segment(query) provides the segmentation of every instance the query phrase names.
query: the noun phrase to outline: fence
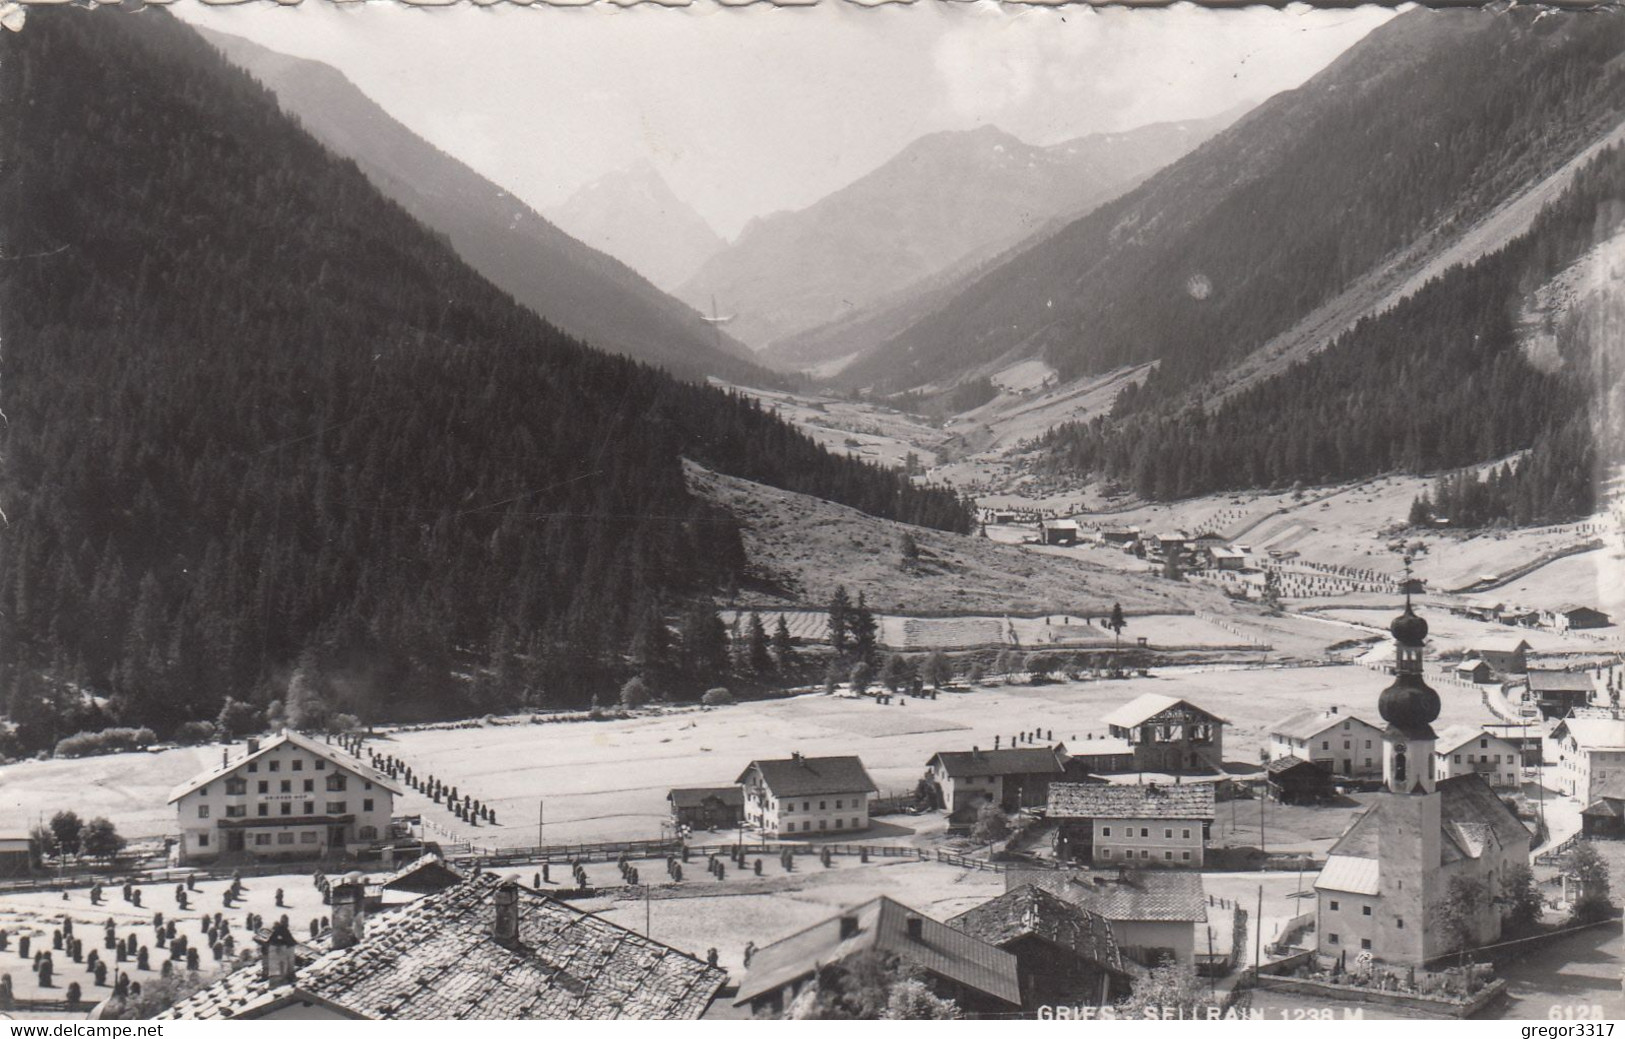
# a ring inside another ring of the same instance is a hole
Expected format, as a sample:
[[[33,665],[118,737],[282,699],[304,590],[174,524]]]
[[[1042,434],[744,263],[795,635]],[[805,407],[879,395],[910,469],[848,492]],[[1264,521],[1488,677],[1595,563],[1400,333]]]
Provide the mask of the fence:
[[[1584,839],[1584,835],[1580,833],[1575,833],[1558,844],[1537,855],[1534,860],[1537,865],[1551,865],[1556,863],[1579,842]]]

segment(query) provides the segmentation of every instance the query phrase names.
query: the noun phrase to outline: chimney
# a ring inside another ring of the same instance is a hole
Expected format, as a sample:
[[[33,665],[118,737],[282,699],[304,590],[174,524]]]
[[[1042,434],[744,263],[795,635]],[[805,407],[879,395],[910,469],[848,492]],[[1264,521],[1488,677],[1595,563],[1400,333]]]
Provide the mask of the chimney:
[[[1332,705],[1329,709],[1329,713],[1333,715],[1338,714],[1338,708],[1336,705]]]
[[[297,968],[296,955],[297,944],[286,923],[278,921],[264,939],[256,936],[256,940],[262,947],[262,978],[275,984],[292,983]]]
[[[495,892],[494,899],[495,911],[493,933],[494,940],[500,944],[511,947],[519,943],[519,884],[517,876],[511,875],[500,882]]]
[[[229,748],[225,747],[222,747],[222,768],[228,767],[229,762]]]
[[[365,930],[364,877],[360,872],[353,872],[343,877],[333,889],[332,900],[332,923],[330,945],[335,950],[350,948],[363,939]]]
[[[922,941],[922,918],[916,914],[909,914],[906,919],[906,926],[908,938],[915,941]]]
[[[260,740],[256,737],[250,737],[247,741],[247,752],[251,755],[257,753],[260,748]]]
[[[859,932],[859,921],[856,915],[844,915],[840,917],[840,939],[845,940],[853,937]]]

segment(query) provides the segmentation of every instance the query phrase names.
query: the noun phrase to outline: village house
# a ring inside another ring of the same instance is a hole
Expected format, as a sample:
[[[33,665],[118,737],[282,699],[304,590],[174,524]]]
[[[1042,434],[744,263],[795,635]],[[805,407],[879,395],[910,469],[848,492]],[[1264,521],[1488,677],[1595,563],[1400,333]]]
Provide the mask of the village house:
[[[1096,535],[1097,539],[1101,544],[1126,549],[1131,547],[1139,538],[1140,532],[1137,527],[1106,527],[1100,529]]]
[[[1034,885],[1023,885],[946,921],[948,925],[1016,956],[1023,1008],[1046,1006],[1109,1005],[1130,994],[1130,970],[1118,948],[1109,922],[1097,913]]]
[[[1358,716],[1333,706],[1324,710],[1315,709],[1294,714],[1272,727],[1269,734],[1268,753],[1272,760],[1292,756],[1321,765],[1329,774],[1353,778],[1375,778],[1381,775],[1382,731]]]
[[[1464,656],[1481,660],[1493,669],[1496,680],[1503,681],[1522,674],[1527,670],[1527,655],[1532,647],[1527,641],[1516,636],[1506,636],[1479,640],[1469,647]]]
[[[1531,723],[1516,723],[1496,722],[1483,725],[1484,730],[1512,745],[1519,753],[1521,767],[1538,767],[1544,763],[1546,733],[1542,725]]]
[[[27,877],[31,873],[32,863],[32,854],[29,838],[22,834],[0,834],[0,879]]]
[[[1625,836],[1625,771],[1621,771],[1598,783],[1595,788],[1594,796],[1581,813],[1582,832],[1587,838],[1617,839]]]
[[[1183,554],[1189,545],[1190,538],[1184,531],[1170,531],[1154,534],[1148,547],[1148,552],[1153,553],[1159,557],[1166,558],[1170,553]]]
[[[1528,669],[1526,677],[1530,698],[1543,717],[1550,719],[1567,717],[1575,710],[1589,706],[1595,687],[1588,673],[1551,670]]]
[[[673,826],[694,829],[730,829],[739,826],[744,818],[744,790],[738,785],[716,787],[674,788],[669,791],[668,796]]]
[[[1454,671],[1457,678],[1477,684],[1494,684],[1497,680],[1497,672],[1489,663],[1478,657],[1474,656],[1464,659],[1455,666]]]
[[[1207,553],[1212,567],[1220,570],[1239,571],[1249,569],[1253,564],[1251,550],[1245,545],[1225,546],[1221,545],[1211,548]]]
[[[1321,802],[1335,792],[1331,774],[1318,763],[1289,755],[1270,761],[1266,766],[1266,779],[1271,795],[1279,802],[1285,804],[1309,804]]]
[[[745,822],[764,836],[792,836],[836,832],[847,833],[865,830],[869,825],[869,797],[879,791],[857,756],[809,758],[797,752],[787,759],[753,761],[737,779],[745,794]]]
[[[735,1006],[749,1006],[754,1014],[779,1016],[814,977],[821,966],[840,963],[867,952],[893,955],[920,968],[936,995],[951,999],[968,1014],[1007,1014],[1022,1008],[1022,996],[1017,957],[987,942],[917,912],[883,895],[755,951],[735,998]]]
[[[176,807],[180,840],[173,853],[179,863],[248,861],[267,858],[315,858],[363,853],[388,839],[394,798],[404,790],[393,780],[329,744],[287,729],[266,740],[248,739],[244,753],[233,760],[224,750],[222,764],[174,788],[167,801]]]
[[[981,804],[991,802],[1009,811],[1046,805],[1051,781],[1064,775],[1064,766],[1059,747],[1016,747],[988,751],[974,746],[970,751],[945,751],[936,753],[927,764],[928,775],[936,791],[937,806],[948,811],[951,817],[961,818],[973,815]]]
[[[332,930],[322,938],[303,944],[279,921],[256,936],[261,959],[184,998],[159,1017],[177,1020],[417,1020],[502,1020],[697,1019],[707,1009],[726,980],[726,973],[699,959],[518,884],[484,873],[369,922],[358,883],[347,880],[333,887]]]
[[[1542,613],[1542,623],[1554,630],[1561,632],[1609,627],[1612,623],[1610,616],[1592,607],[1579,604],[1570,603]]]
[[[414,901],[423,896],[440,892],[463,882],[467,877],[462,871],[448,864],[437,854],[427,853],[393,871],[366,874],[363,878],[365,907],[369,913],[392,908]]]
[[[1597,798],[1604,783],[1625,773],[1625,720],[1608,718],[1567,718],[1557,724],[1550,736],[1558,751],[1557,771],[1559,787],[1565,795],[1576,797],[1584,804],[1589,804]]]
[[[1068,546],[1077,544],[1079,540],[1079,527],[1077,521],[1070,519],[1046,519],[1039,522],[1040,542],[1045,545]]]
[[[1100,867],[1200,869],[1203,863],[1205,844],[1215,812],[1215,790],[1211,783],[1113,785],[1060,783],[1051,785],[1046,817],[1059,824],[1054,841],[1057,859],[1086,862]]]
[[[1442,779],[1438,775],[1437,736],[1431,726],[1441,710],[1440,697],[1423,679],[1423,660],[1428,624],[1413,612],[1408,595],[1404,612],[1391,623],[1397,661],[1394,681],[1379,697],[1378,710],[1387,725],[1383,734],[1384,792],[1346,828],[1332,848],[1315,884],[1317,953],[1327,959],[1366,952],[1385,964],[1420,966],[1450,951],[1446,930],[1434,922],[1457,877],[1476,883],[1484,893],[1467,919],[1468,942],[1475,946],[1495,941],[1501,934],[1504,908],[1495,898],[1512,866],[1529,864],[1530,833],[1477,771]]]
[[[1056,748],[1063,761],[1066,782],[1086,782],[1093,777],[1135,771],[1135,749],[1123,738],[1099,737],[1089,734],[1083,740],[1075,741],[1071,747],[1061,745]]]
[[[1495,789],[1515,791],[1521,787],[1521,764],[1519,751],[1513,744],[1490,733],[1482,727],[1454,726],[1439,733],[1436,745],[1436,774],[1440,779],[1477,772]]]
[[[1110,736],[1125,740],[1133,748],[1136,770],[1155,772],[1212,771],[1223,770],[1223,728],[1228,722],[1184,700],[1153,693],[1146,693],[1108,713],[1103,719]]]
[[[1038,886],[1068,902],[1080,905],[1107,921],[1123,958],[1146,968],[1169,961],[1194,967],[1197,953],[1196,929],[1208,921],[1208,905],[1201,875],[1193,871],[1147,871],[1125,870],[1086,872],[1050,869],[1012,869],[1004,874],[1007,893],[1028,885]]]

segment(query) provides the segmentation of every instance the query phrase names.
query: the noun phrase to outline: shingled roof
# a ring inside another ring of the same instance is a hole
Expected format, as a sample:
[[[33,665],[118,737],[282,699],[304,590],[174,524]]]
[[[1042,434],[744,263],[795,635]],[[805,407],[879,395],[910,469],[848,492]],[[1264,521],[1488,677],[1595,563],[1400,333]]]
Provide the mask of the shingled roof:
[[[175,787],[168,796],[168,803],[173,803],[192,791],[231,774],[245,764],[289,743],[299,747],[397,795],[403,795],[405,791],[401,785],[384,774],[334,746],[311,738],[292,730],[285,730],[259,744],[258,749],[214,767]]]
[[[1004,949],[1011,943],[1030,936],[1039,938],[1110,970],[1127,973],[1123,960],[1109,923],[1104,917],[1075,902],[1070,902],[1039,886],[1028,884],[1011,890],[947,921],[947,925]]]
[[[721,787],[673,788],[668,792],[668,800],[674,808],[700,808],[713,798],[727,806],[744,806],[744,791],[739,785]]]
[[[1050,785],[1047,815],[1052,818],[1161,819],[1212,819],[1215,815],[1215,794],[1213,785],[1206,783],[1114,785],[1102,784],[1055,783]]]
[[[1013,869],[1005,873],[1006,891],[1012,891],[1029,884],[1039,887],[1065,900],[1082,906],[1111,922],[1203,922],[1207,920],[1207,900],[1200,873],[1185,870],[1097,871],[1042,869]]]
[[[1355,721],[1374,728],[1381,728],[1356,715],[1333,710],[1312,709],[1293,714],[1270,728],[1270,734],[1295,739],[1311,739],[1327,730],[1338,726],[1347,721]]]
[[[1530,669],[1526,674],[1529,689],[1534,693],[1551,692],[1583,692],[1589,695],[1595,691],[1595,685],[1591,677],[1583,672],[1574,672]]]
[[[1102,720],[1106,725],[1127,728],[1136,727],[1175,707],[1181,707],[1221,724],[1229,724],[1226,720],[1210,713],[1186,700],[1155,693],[1145,693],[1109,712]]]
[[[1065,770],[1056,747],[1032,747],[989,750],[953,751],[937,752],[927,764],[930,768],[940,762],[950,777],[957,779],[975,776],[993,776],[1043,774],[1062,774]]]
[[[811,758],[797,755],[786,759],[756,760],[748,766],[735,782],[747,784],[753,771],[758,772],[769,791],[776,797],[795,797],[854,792],[878,792],[877,788],[857,756],[839,756]]]
[[[839,962],[870,949],[887,952],[914,963],[924,971],[1019,1007],[1021,1000],[1016,957],[983,940],[918,913],[882,895],[754,952],[748,973],[739,987],[736,1004],[746,1003],[813,973],[821,965]],[[908,935],[908,918],[919,917],[920,937]],[[855,921],[843,938],[843,918]]]
[[[726,974],[689,955],[520,886],[518,942],[510,947],[493,936],[498,878],[486,873],[369,922],[365,938],[349,948],[324,952],[299,967],[291,983],[264,978],[259,964],[247,967],[177,1003],[159,1017],[174,1019],[254,1018],[287,1003],[310,1002],[362,1019],[698,1019],[726,980]]]

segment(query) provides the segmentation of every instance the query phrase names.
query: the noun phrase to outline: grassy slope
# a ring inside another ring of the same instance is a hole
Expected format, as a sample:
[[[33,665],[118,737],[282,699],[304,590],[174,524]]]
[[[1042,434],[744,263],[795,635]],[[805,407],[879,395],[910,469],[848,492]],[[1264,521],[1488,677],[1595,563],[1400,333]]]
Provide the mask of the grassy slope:
[[[761,583],[744,590],[746,604],[777,606],[799,603],[814,606],[825,603],[837,584],[866,593],[870,607],[882,612],[955,614],[1040,613],[1062,612],[1094,614],[1117,602],[1133,613],[1169,612],[1195,608],[1221,608],[1223,598],[1209,590],[1117,573],[1076,560],[1043,556],[981,538],[952,535],[875,519],[846,507],[716,474],[690,463],[689,480],[692,490],[730,510],[740,522],[753,577]],[[897,539],[907,529],[922,548],[922,564],[914,573],[902,570]]]

